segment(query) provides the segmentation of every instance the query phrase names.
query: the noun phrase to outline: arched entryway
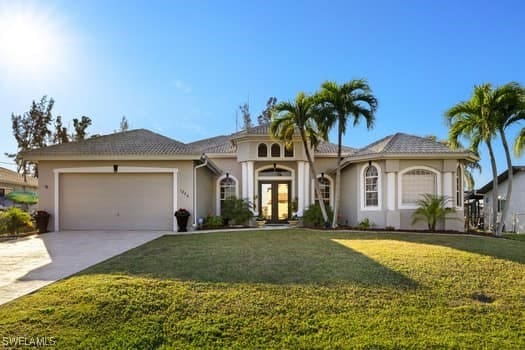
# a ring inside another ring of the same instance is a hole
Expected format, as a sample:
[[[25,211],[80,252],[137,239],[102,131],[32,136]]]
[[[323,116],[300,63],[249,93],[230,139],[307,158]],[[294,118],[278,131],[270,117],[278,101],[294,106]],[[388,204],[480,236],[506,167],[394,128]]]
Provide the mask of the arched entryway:
[[[258,197],[257,202],[258,213],[269,223],[284,223],[288,221],[292,215],[291,210],[292,193],[293,189],[293,170],[285,167],[280,167],[274,166],[257,170]]]

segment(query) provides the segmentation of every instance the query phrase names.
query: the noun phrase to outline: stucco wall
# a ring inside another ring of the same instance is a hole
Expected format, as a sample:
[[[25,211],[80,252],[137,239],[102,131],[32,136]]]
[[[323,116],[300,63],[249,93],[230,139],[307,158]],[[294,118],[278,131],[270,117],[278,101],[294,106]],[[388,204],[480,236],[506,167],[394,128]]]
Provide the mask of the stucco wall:
[[[357,165],[351,165],[342,170],[341,175],[341,208],[340,213],[342,217],[342,223],[352,226],[356,226],[358,222],[358,184]]]
[[[422,222],[412,225],[412,215],[415,209],[400,209],[399,204],[399,173],[409,168],[422,166],[432,168],[440,173],[439,180],[440,194],[442,194],[446,184],[450,188],[453,196],[455,196],[456,186],[456,170],[459,163],[455,160],[379,160],[373,162],[380,167],[381,197],[379,210],[375,209],[370,210],[363,207],[364,187],[363,168],[368,165],[368,161],[352,164],[344,169],[342,175],[342,210],[340,214],[344,215],[349,225],[356,226],[367,217],[376,227],[383,228],[389,225],[399,229],[427,229],[426,224]],[[464,227],[463,214],[463,207],[456,208],[455,219],[450,219],[438,224],[438,229],[463,231]],[[395,173],[393,186],[388,186],[387,172]],[[452,173],[448,184],[445,183],[444,171]],[[393,210],[388,210],[389,197],[393,199]],[[455,206],[454,198],[450,205]]]
[[[215,215],[215,209],[216,205],[215,196],[215,185],[217,177],[206,167],[202,167],[197,169],[197,184],[196,188],[197,196],[197,209],[192,221],[194,223],[198,222],[196,220],[200,217],[204,218],[209,215]]]
[[[278,141],[272,140],[268,140],[268,137],[263,138],[258,138],[243,140],[237,142],[237,159],[240,161],[262,161],[299,160],[306,160],[301,141],[294,141],[293,145],[294,151],[294,157],[284,157],[284,144]],[[267,144],[267,157],[263,158],[258,158],[258,145],[262,143]],[[271,157],[271,145],[275,143],[279,144],[281,148],[281,153],[280,157]]]
[[[120,166],[150,167],[171,168],[178,168],[178,179],[177,208],[187,208],[193,216],[193,161],[186,161],[39,161],[39,200],[38,209],[48,211],[51,215],[48,230],[53,231],[55,218],[54,207],[54,176],[53,169],[62,168],[93,167],[102,166],[112,166],[117,163]]]

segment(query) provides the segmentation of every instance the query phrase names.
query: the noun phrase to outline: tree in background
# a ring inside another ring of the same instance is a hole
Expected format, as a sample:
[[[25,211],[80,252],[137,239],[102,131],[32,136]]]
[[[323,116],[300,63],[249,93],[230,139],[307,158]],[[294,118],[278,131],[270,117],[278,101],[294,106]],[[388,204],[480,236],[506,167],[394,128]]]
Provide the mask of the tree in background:
[[[17,166],[17,171],[25,176],[29,173],[38,178],[38,169],[37,165],[24,161],[20,155],[22,152],[55,144],[63,143],[85,139],[87,134],[86,130],[91,124],[91,118],[84,116],[80,119],[73,119],[74,129],[74,133],[69,137],[67,128],[63,126],[62,117],[58,116],[53,120],[52,110],[54,105],[54,99],[43,96],[38,103],[33,101],[29,110],[21,115],[15,115],[13,112],[11,116],[13,134],[17,142],[17,153],[5,153],[9,158],[13,158]]]
[[[32,149],[46,146],[50,140],[52,134],[49,128],[52,121],[52,111],[55,101],[51,98],[49,99],[44,95],[38,103],[33,101],[31,105],[30,110],[22,115],[15,115],[13,112],[11,116],[13,133],[18,145],[17,153],[11,154],[6,153],[6,156],[13,158],[17,166],[17,171],[25,176],[29,171],[33,172],[35,176],[38,176],[38,170],[36,164],[27,164],[20,156],[20,152]]]
[[[277,98],[275,97],[270,97],[266,103],[266,107],[262,112],[257,118],[258,124],[261,125],[269,125],[271,121],[272,112],[277,102]]]
[[[80,120],[76,118],[73,119],[74,134],[72,135],[72,139],[75,141],[80,141],[85,139],[87,135],[86,129],[92,124],[92,122],[90,118],[86,116],[82,116]]]
[[[127,119],[126,116],[123,116],[120,122],[120,127],[119,131],[121,132],[128,131],[129,129],[129,124]]]
[[[246,102],[238,107],[241,112],[243,120],[243,129],[246,130],[252,127],[251,115],[249,109],[249,104],[250,103]]]
[[[335,203],[333,213],[332,227],[336,228],[339,211],[341,191],[341,177],[342,137],[346,132],[347,122],[349,118],[353,118],[353,126],[357,125],[361,119],[365,120],[367,128],[371,129],[374,124],[376,111],[378,102],[366,80],[362,79],[355,79],[341,85],[331,81],[328,81],[322,84],[321,91],[317,94],[317,98],[320,103],[326,129],[330,129],[337,123],[338,137],[338,143],[336,173],[335,198]]]
[[[53,136],[53,144],[58,144],[67,143],[70,141],[68,133],[67,128],[63,126],[61,116],[57,116],[55,120],[55,125],[54,123],[55,130]]]

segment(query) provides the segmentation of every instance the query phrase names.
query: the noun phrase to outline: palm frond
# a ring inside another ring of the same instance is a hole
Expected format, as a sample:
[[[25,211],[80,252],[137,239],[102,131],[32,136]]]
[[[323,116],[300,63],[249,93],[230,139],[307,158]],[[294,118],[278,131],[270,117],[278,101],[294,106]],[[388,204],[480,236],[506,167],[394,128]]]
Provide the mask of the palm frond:
[[[514,150],[514,152],[517,157],[521,157],[525,148],[525,128],[522,128],[515,141]]]

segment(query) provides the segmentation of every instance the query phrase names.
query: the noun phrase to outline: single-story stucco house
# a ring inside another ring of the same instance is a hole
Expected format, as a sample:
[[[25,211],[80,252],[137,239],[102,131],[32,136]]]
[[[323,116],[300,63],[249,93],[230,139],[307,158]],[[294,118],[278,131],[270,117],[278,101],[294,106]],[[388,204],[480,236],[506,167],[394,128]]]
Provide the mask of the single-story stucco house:
[[[525,166],[513,166],[513,180],[511,200],[509,202],[506,197],[508,184],[508,169],[498,175],[498,188],[497,223],[501,222],[501,217],[504,206],[508,206],[508,214],[503,227],[504,231],[513,232],[525,233]],[[491,180],[476,192],[482,194],[484,203],[485,229],[489,230],[490,221],[489,219],[492,215],[492,204],[493,182]]]
[[[26,176],[24,179],[24,176],[14,171],[1,167],[0,168],[0,207],[7,207],[13,205],[13,203],[4,197],[9,193],[15,191],[30,191],[35,192],[38,188],[38,180],[31,176]]]
[[[182,207],[190,211],[193,223],[200,217],[219,215],[222,201],[232,195],[247,199],[255,204],[255,212],[263,215],[269,223],[284,223],[292,216],[291,203],[296,200],[298,216],[316,200],[313,181],[320,181],[323,197],[333,206],[337,144],[321,143],[313,152],[317,175],[312,178],[299,135],[295,136],[292,149],[269,136],[269,126],[258,126],[232,134],[214,137],[189,143],[183,143],[145,129],[133,130],[29,151],[23,155],[26,160],[37,162],[39,166],[39,208],[51,213],[50,230],[177,230],[173,212]],[[458,220],[448,220],[439,228],[450,230],[463,230],[463,164],[476,158],[466,150],[452,150],[440,143],[428,138],[396,133],[360,149],[343,147],[342,191],[340,223],[356,225],[367,217],[377,227],[393,227],[399,229],[412,229],[411,216],[422,193],[442,194],[451,198],[450,205],[456,209]],[[425,228],[424,222],[415,228]]]

